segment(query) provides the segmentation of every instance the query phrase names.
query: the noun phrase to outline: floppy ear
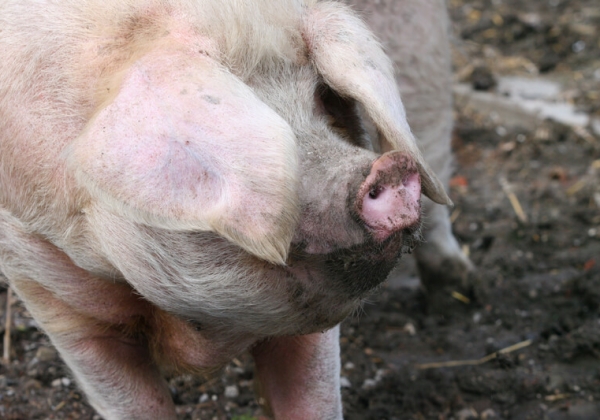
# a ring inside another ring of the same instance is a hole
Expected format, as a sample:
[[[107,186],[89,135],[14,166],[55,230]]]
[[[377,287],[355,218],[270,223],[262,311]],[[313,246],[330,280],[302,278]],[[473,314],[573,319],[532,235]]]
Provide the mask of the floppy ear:
[[[383,141],[381,151],[399,150],[410,154],[418,165],[424,194],[439,204],[452,204],[438,178],[423,158],[408,125],[405,112],[394,77],[392,65],[379,44],[360,19],[344,6],[332,3],[318,3],[306,14],[304,22],[304,36],[309,49],[312,61],[327,84],[341,95],[350,97],[361,103],[379,131]]]
[[[134,221],[166,229],[214,231],[258,257],[274,263],[284,264],[299,214],[297,202],[297,157],[295,137],[291,128],[279,115],[258,99],[250,88],[203,52],[157,50],[149,52],[123,72],[117,94],[96,113],[81,136],[74,141],[67,153],[68,164],[77,178],[95,197],[117,213]]]

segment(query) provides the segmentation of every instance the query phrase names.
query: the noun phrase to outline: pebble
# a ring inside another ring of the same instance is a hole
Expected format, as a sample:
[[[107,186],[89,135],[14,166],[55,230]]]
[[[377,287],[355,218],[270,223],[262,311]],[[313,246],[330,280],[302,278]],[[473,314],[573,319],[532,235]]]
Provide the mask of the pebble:
[[[367,379],[363,382],[362,387],[362,389],[370,389],[374,388],[377,384],[377,381],[373,379]]]
[[[23,387],[26,390],[37,389],[41,389],[42,387],[42,385],[40,381],[34,379],[30,379],[26,381]]]
[[[404,331],[410,335],[412,336],[416,335],[416,330],[415,325],[409,322],[403,327],[403,331]]]
[[[207,393],[203,393],[200,397],[199,399],[199,403],[201,404],[206,402],[210,399],[208,394]]]
[[[231,386],[226,386],[225,389],[224,393],[225,397],[230,399],[237,398],[239,395],[239,390],[237,386],[235,385],[229,385]]]
[[[473,419],[474,420],[479,418],[478,412],[474,410],[475,409],[468,407],[470,408],[465,408],[459,411],[456,415],[457,420],[469,420]]]
[[[492,409],[491,408],[484,410],[480,415],[480,419],[483,420],[492,420],[499,419],[499,418],[498,414]]]
[[[43,346],[42,346],[38,348],[36,352],[35,357],[39,362],[49,362],[55,360],[57,357],[57,352],[54,348]]]
[[[342,376],[340,379],[340,387],[343,388],[351,388],[351,383],[347,377]]]

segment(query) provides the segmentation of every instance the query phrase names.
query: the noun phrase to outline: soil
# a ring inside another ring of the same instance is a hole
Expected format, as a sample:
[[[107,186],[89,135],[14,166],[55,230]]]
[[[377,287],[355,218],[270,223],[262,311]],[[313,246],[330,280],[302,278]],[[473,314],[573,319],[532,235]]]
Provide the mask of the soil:
[[[519,128],[463,108],[457,102],[454,146],[458,168],[451,184],[455,233],[477,267],[478,280],[471,288],[451,290],[435,307],[419,287],[413,260],[406,258],[384,287],[365,304],[359,314],[345,321],[342,328],[342,381],[345,416],[348,420],[369,419],[516,419],[600,419],[600,137],[591,130],[578,130],[552,122],[542,122],[534,129]],[[492,89],[501,75],[538,74],[563,83],[566,100],[593,116],[600,117],[600,3],[596,0],[497,0],[449,1],[455,27],[454,58],[457,81],[470,83],[477,89]],[[20,304],[15,302],[10,365],[0,365],[0,419],[98,419],[46,338]],[[261,407],[254,399],[251,360],[245,356],[232,362],[220,376],[207,382],[189,375],[169,379],[180,419],[258,419]],[[6,291],[0,293],[0,308],[5,308]],[[425,364],[458,361],[454,366]]]

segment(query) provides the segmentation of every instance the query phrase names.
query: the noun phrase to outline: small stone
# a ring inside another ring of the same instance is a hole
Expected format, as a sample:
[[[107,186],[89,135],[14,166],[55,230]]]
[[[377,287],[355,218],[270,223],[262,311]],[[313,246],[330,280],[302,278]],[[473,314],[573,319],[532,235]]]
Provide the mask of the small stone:
[[[482,90],[484,91],[489,90],[496,86],[497,82],[494,76],[488,67],[482,66],[477,66],[473,71],[470,78],[472,85],[475,90]]]
[[[232,385],[230,386],[226,386],[225,389],[224,393],[225,397],[230,399],[237,398],[239,395],[239,391],[237,386],[236,385]]]
[[[51,382],[51,386],[57,388],[55,387],[60,387],[62,384],[61,378],[57,378]]]
[[[344,369],[349,370],[353,370],[355,367],[355,365],[351,362],[347,362],[346,364],[345,362]]]
[[[586,47],[586,45],[585,41],[581,40],[579,40],[572,44],[572,48],[573,52],[578,53],[582,52]]]
[[[63,386],[67,387],[71,384],[71,380],[69,378],[65,377],[63,377],[62,379],[61,377],[61,382]]]
[[[55,360],[57,357],[57,352],[54,348],[43,346],[42,346],[38,348],[36,352],[35,357],[40,362],[49,362]]]
[[[362,389],[370,389],[374,388],[377,384],[377,381],[374,379],[367,379],[363,382],[362,387]]]
[[[375,380],[376,382],[380,382],[388,372],[386,369],[378,369],[376,372]]]
[[[42,387],[42,385],[40,381],[34,379],[30,379],[26,381],[23,387],[26,390],[37,389],[41,389]]]
[[[485,410],[481,413],[480,418],[482,420],[492,420],[497,419],[499,418],[497,414],[493,409],[490,408]]]
[[[351,388],[351,383],[347,377],[342,376],[340,379],[340,387],[343,388]]]
[[[206,402],[210,399],[208,394],[207,393],[203,393],[200,397],[199,399],[199,403],[201,404]]]
[[[416,335],[416,329],[413,323],[409,322],[405,325],[404,324],[403,331],[404,331],[410,335],[412,336]]]
[[[37,378],[39,376],[39,372],[38,369],[34,368],[27,370],[26,375],[33,378]],[[33,360],[35,360],[34,358]]]
[[[465,408],[459,411],[456,415],[457,420],[471,420],[478,419],[479,417],[478,413],[473,408],[469,407],[470,408]]]

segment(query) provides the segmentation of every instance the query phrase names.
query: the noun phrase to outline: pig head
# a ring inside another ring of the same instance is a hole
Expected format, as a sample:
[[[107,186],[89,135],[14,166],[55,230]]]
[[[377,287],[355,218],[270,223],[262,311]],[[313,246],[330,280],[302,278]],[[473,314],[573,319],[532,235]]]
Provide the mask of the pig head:
[[[257,361],[258,381],[276,419],[341,418],[337,325],[387,276],[401,253],[409,251],[419,239],[421,190],[436,203],[449,204],[449,198],[421,155],[408,126],[389,61],[369,31],[353,13],[339,3],[291,0],[243,2],[229,1],[70,1],[48,4],[10,0],[0,5],[0,47],[8,58],[0,69],[0,267],[21,299],[60,352],[95,409],[107,419],[175,419],[175,411],[162,375],[163,368],[208,374],[249,348]],[[357,108],[362,107],[377,129],[378,139],[366,138]]]

